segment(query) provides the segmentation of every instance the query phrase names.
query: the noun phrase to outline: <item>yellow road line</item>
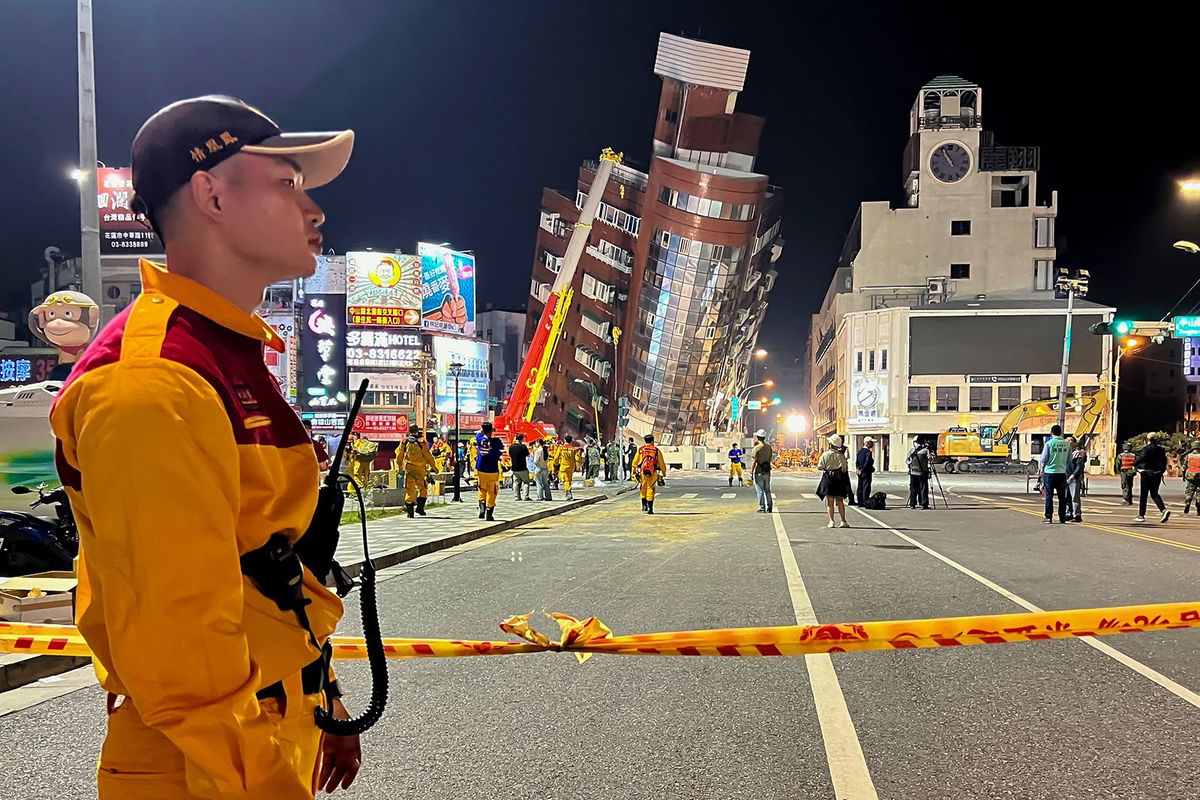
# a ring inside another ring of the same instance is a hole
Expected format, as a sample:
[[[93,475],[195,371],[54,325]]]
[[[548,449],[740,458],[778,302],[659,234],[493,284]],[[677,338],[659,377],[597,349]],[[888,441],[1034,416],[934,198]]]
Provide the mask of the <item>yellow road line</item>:
[[[1085,523],[1070,523],[1072,524],[1143,540],[1175,547],[1195,552],[1200,552],[1200,546],[1123,530],[1111,527],[1084,522]],[[980,497],[972,497],[978,500],[1022,513],[1044,518],[1044,513],[1033,511],[1008,504],[999,503]]]

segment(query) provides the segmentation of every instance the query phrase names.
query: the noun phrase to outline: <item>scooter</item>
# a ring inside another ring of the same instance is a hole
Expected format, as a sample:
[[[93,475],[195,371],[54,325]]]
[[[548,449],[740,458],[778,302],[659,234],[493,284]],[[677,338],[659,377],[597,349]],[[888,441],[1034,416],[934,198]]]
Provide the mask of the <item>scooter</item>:
[[[40,516],[31,513],[0,510],[0,576],[10,577],[48,571],[70,571],[73,567],[73,560],[78,552],[78,534],[66,492],[60,487],[46,492],[44,483],[35,487],[39,498],[29,506],[33,509],[52,504],[55,508],[55,518]],[[31,494],[36,490],[26,486],[15,486],[12,491],[16,494]]]

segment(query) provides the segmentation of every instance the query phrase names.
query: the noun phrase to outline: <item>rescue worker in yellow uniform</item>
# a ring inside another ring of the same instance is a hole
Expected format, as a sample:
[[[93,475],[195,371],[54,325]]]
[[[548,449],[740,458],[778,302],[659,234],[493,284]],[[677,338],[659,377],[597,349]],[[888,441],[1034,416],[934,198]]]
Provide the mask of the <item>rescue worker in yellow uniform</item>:
[[[1200,489],[1200,440],[1196,440],[1192,444],[1191,450],[1186,455],[1184,465],[1185,499],[1183,512],[1185,516],[1194,501],[1196,505],[1196,513],[1200,516],[1200,501],[1197,497],[1197,493]]]
[[[1124,448],[1117,456],[1115,466],[1115,472],[1120,476],[1121,488],[1124,504],[1133,505],[1132,494],[1134,481],[1138,473],[1135,464],[1137,456],[1131,450],[1127,441]]]
[[[324,214],[305,191],[335,179],[351,154],[353,132],[286,135],[263,113],[231,97],[210,96],[173,103],[152,116],[139,131],[131,148],[135,205],[162,235],[170,268],[144,260],[140,263],[142,294],[106,326],[81,358],[53,404],[50,420],[57,443],[57,467],[77,519],[80,538],[76,622],[91,651],[99,684],[107,691],[107,731],[97,772],[99,800],[312,800],[317,791],[350,786],[362,761],[358,737],[321,734],[313,713],[322,707],[347,720],[324,647],[342,616],[342,603],[308,568],[290,560],[300,579],[288,587],[306,601],[306,623],[268,597],[265,574],[244,566],[273,542],[290,553],[313,519],[318,497],[317,462],[309,436],[263,362],[264,345],[282,353],[285,343],[254,311],[269,284],[313,274]],[[145,492],[145,465],[152,463],[156,491]]]
[[[475,475],[478,488],[479,510],[479,519],[493,521],[501,474],[501,458],[504,453],[503,441],[493,435],[493,426],[491,422],[484,422],[474,441],[475,450],[477,454],[475,464]]]
[[[579,452],[573,442],[573,437],[567,434],[555,457],[557,468],[557,473],[567,500],[573,500],[573,475],[580,465]]]
[[[359,487],[365,490],[369,487],[374,460],[378,453],[378,444],[359,434],[352,434],[353,440],[350,447],[350,475],[357,483]]]
[[[734,443],[728,453],[728,457],[730,462],[729,481],[729,486],[732,486],[735,477],[738,481],[739,485],[744,485],[743,468],[742,458],[745,454],[739,443]]]
[[[427,515],[425,510],[428,494],[428,473],[437,468],[433,455],[421,439],[421,429],[414,429],[409,432],[400,452],[399,467],[404,476],[405,506],[407,517],[414,518],[414,512],[422,517]]]
[[[666,475],[666,466],[663,454],[654,444],[654,438],[652,434],[647,434],[644,438],[645,443],[637,452],[633,461],[633,468],[640,481],[640,492],[642,503],[642,509],[645,513],[652,514],[657,485],[660,475]]]

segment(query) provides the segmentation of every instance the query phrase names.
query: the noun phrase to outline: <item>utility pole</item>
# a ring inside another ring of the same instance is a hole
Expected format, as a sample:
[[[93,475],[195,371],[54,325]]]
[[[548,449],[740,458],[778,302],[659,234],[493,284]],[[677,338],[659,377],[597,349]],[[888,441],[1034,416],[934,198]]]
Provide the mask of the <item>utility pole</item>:
[[[81,256],[82,290],[102,308],[104,304],[100,266],[100,238],[99,231],[96,124],[94,62],[91,0],[77,0],[78,92],[80,196]]]
[[[1058,402],[1057,424],[1061,427],[1065,425],[1066,403],[1066,390],[1068,378],[1074,301],[1076,296],[1085,297],[1089,286],[1090,276],[1089,271],[1081,269],[1072,271],[1060,267],[1055,289],[1066,293],[1067,303],[1063,355]]]

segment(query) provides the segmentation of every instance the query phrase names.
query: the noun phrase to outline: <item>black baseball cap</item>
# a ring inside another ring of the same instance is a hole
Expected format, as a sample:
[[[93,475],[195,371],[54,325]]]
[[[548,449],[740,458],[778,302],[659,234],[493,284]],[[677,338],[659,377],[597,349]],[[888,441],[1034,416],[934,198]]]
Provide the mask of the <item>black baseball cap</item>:
[[[148,118],[135,137],[132,146],[132,179],[135,196],[131,208],[145,214],[153,221],[155,211],[161,209],[168,199],[198,171],[208,170],[239,152],[286,157],[297,164],[303,172],[305,188],[314,188],[330,182],[342,172],[353,149],[354,135],[352,130],[312,133],[283,133],[277,124],[259,110],[236,98],[220,95],[209,95],[174,102]]]

